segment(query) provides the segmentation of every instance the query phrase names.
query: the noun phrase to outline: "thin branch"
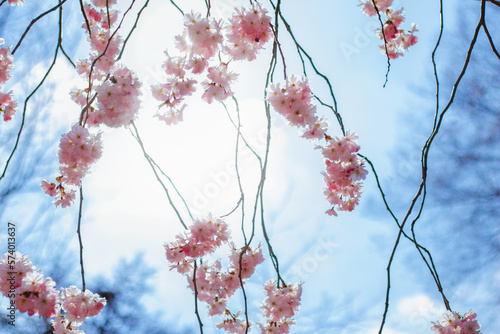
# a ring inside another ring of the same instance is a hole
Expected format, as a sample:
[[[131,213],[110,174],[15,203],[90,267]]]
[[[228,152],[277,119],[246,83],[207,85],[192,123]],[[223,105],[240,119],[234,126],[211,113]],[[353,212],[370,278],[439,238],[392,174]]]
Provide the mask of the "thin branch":
[[[205,0],[205,2],[207,9],[207,17],[211,16],[210,15],[211,7],[211,1],[209,0]]]
[[[21,124],[18,132],[14,146],[6,162],[2,175],[0,177],[1,181],[5,176],[10,163],[18,147],[24,127],[26,118],[27,111],[27,107],[28,103],[31,98],[38,90],[43,84],[47,78],[56,63],[59,49],[62,41],[62,26],[59,22],[59,33],[57,45],[54,54],[51,65],[49,67],[42,79],[32,92],[29,94],[24,103],[22,116],[21,120]],[[59,15],[62,16],[62,11],[61,9]],[[59,21],[61,23],[61,17]],[[27,32],[25,30],[25,35]]]
[[[284,80],[287,80],[286,65],[285,59],[278,36],[279,32],[279,22],[278,17],[281,12],[280,13],[281,0],[278,0],[275,9],[274,7],[275,13],[275,23],[274,28],[271,24],[271,28],[273,32],[275,42],[278,48],[282,61],[283,64]]]
[[[11,54],[14,55],[17,50],[21,44],[28,32],[35,23],[40,19],[63,5],[67,0],[63,0],[57,5],[43,13],[31,21],[31,22],[26,29],[22,35],[20,39],[14,48]]]
[[[385,77],[385,81],[383,87],[385,88],[386,85],[388,81],[388,77],[390,70],[390,65],[391,67],[389,54],[387,46],[388,44],[384,29],[384,24],[382,21],[380,13],[375,1],[376,0],[371,0],[374,7],[376,11],[379,22],[381,26],[381,31],[383,38],[384,43],[384,47],[387,58],[387,65],[388,63],[387,71]]]
[[[149,2],[149,0],[146,1],[146,2],[140,10],[137,15],[136,21],[135,22],[132,28],[129,33],[125,39],[123,43],[122,49],[119,55],[116,60],[117,61],[119,61],[121,58],[130,37],[131,37],[132,33],[137,27],[138,22],[144,9],[148,6]]]
[[[92,90],[92,75],[95,65],[99,59],[101,59],[106,53],[112,40],[119,30],[125,18],[130,11],[133,7],[135,3],[136,0],[132,0],[132,1],[129,7],[124,13],[121,20],[117,27],[114,31],[109,38],[105,48],[104,48],[103,52],[96,57],[93,61],[88,75],[89,79],[88,93],[89,95]],[[109,77],[109,74],[106,79],[106,81]],[[111,27],[108,28],[111,29]]]
[[[333,107],[330,106],[335,116],[343,134],[345,135],[345,129],[343,123],[342,117],[338,112],[338,108],[336,99],[331,82],[326,75],[319,71],[314,62],[311,56],[305,50],[297,40],[294,35],[290,25],[284,17],[280,10],[279,16],[284,24],[290,36],[294,42],[297,48],[300,57],[303,63],[304,73],[305,71],[305,64],[303,61],[302,54],[307,58],[309,62],[315,73],[325,81],[329,89],[329,92],[333,102]],[[272,1],[270,0],[272,6],[275,10],[276,7]]]
[[[196,281],[197,261],[195,259],[194,263],[194,266],[193,279],[192,279],[194,287],[195,307],[195,313],[197,317],[198,323],[199,323],[200,333],[203,334],[203,324],[200,317],[198,309],[198,293]]]
[[[483,22],[483,29],[487,37],[489,42],[492,49],[492,50],[497,57],[498,58],[500,59],[500,55],[496,48],[493,40],[486,25],[486,22]]]
[[[60,51],[61,50],[63,54],[66,58],[71,64],[75,69],[76,67],[76,65],[75,64],[66,52],[63,47],[61,43],[60,47]]]
[[[184,16],[185,16],[184,11],[172,0],[170,0],[171,4],[175,6],[173,7],[176,7],[177,10]]]
[[[436,91],[435,95],[436,99],[435,114],[434,118],[433,131],[436,127],[440,104],[440,100],[439,96],[440,92],[440,85],[435,57],[437,51],[440,45],[440,42],[443,34],[444,28],[444,19],[443,6],[443,2],[444,1],[440,0],[440,31],[435,46],[431,55],[431,59],[433,66],[433,71],[436,84]]]
[[[189,216],[190,216],[191,220],[194,220],[193,216],[189,207],[186,201],[185,200],[184,195],[183,197],[173,181],[163,170],[149,154],[148,153],[148,157],[152,163],[156,166],[162,175],[168,180],[183,203]]]
[[[158,181],[164,190],[167,197],[170,205],[175,212],[182,226],[187,230],[187,226],[184,222],[177,208],[173,202],[168,189],[163,182],[157,172],[154,164],[151,158],[147,153],[144,147],[144,145],[140,137],[137,129],[133,121],[131,124],[135,131],[135,133],[129,128],[132,135],[136,140],[141,148],[144,156],[152,169],[155,176]]]
[[[109,0],[106,0],[106,11],[107,17],[108,27],[111,27],[111,20],[110,15],[109,4]]]
[[[78,218],[77,233],[79,241],[80,253],[80,265],[81,269],[82,285],[82,291],[86,292],[85,291],[85,279],[84,272],[83,251],[83,245],[81,235],[81,222],[82,216],[83,198],[83,186],[81,183],[80,188],[80,192],[79,211]]]
[[[84,18],[85,23],[89,34],[89,38],[92,39],[90,24],[90,23],[87,16],[85,12],[84,3],[83,5],[83,0],[79,0],[80,4],[80,6],[81,12]]]

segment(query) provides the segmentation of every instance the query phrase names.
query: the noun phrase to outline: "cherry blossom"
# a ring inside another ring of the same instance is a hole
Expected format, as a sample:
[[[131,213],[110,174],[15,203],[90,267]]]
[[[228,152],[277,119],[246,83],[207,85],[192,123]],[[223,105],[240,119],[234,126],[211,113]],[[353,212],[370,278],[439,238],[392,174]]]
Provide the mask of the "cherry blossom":
[[[91,135],[87,128],[76,124],[72,128],[70,132],[62,135],[59,147],[59,154],[58,152],[60,166],[59,168],[60,176],[56,178],[57,184],[43,179],[41,187],[48,196],[56,197],[54,203],[56,207],[60,206],[64,208],[71,205],[75,198],[75,189],[67,189],[67,186],[74,186],[79,187],[82,179],[90,170],[90,166],[96,162],[102,156],[102,151],[101,134]]]
[[[134,73],[124,66],[118,66],[110,72],[111,78],[105,81],[101,86],[96,89],[97,94],[98,106],[96,110],[89,113],[87,121],[88,125],[94,125],[105,124],[112,127],[128,126],[135,118],[140,105],[139,97],[141,93],[140,89],[141,85]]]
[[[98,315],[106,304],[106,300],[88,290],[82,291],[76,287],[62,288],[60,292],[55,289],[56,283],[49,277],[44,277],[40,270],[33,266],[29,257],[18,252],[9,251],[3,255],[0,261],[0,286],[2,294],[11,298],[15,298],[15,306],[21,313],[26,313],[30,316],[39,315],[48,318],[55,318],[51,320],[54,327],[55,333],[67,333],[84,334],[78,328],[86,318]]]
[[[279,286],[274,280],[269,280],[265,283],[264,288],[266,295],[263,304],[260,306],[266,319],[265,323],[258,323],[258,326],[262,333],[289,333],[290,328],[295,322],[292,318],[298,310],[300,306],[300,302],[302,291],[301,283],[289,283],[283,286]]]
[[[186,29],[180,38],[184,39],[184,43],[178,43],[180,51],[187,51],[192,54],[202,56],[206,58],[212,58],[219,49],[220,44],[223,42],[223,37],[222,33],[221,22],[211,17],[204,17],[199,13],[190,12],[186,14],[184,25]]]
[[[209,316],[224,316],[224,320],[216,326],[230,333],[245,333],[247,323],[237,318],[242,312],[232,313],[228,308],[229,298],[241,287],[242,283],[254,273],[256,266],[264,261],[261,246],[237,248],[231,241],[227,224],[222,219],[207,218],[195,220],[186,233],[177,235],[175,241],[165,244],[166,256],[171,265],[170,267],[187,276],[189,287],[197,293],[198,300],[207,303]],[[211,262],[204,259],[196,268],[195,274],[193,261],[199,258],[204,257],[212,253],[223,244],[230,245],[229,264],[227,269],[223,268],[220,260]]]
[[[433,322],[433,326],[431,328],[435,333],[440,334],[479,334],[481,333],[480,329],[481,327],[480,323],[476,320],[476,313],[471,310],[462,316],[458,313],[449,311],[443,315],[445,319],[437,322]]]
[[[357,155],[359,148],[358,144],[356,143],[357,137],[354,133],[347,132],[343,138],[333,137],[326,146],[322,147],[322,153],[325,159],[326,169],[323,173],[326,186],[324,193],[327,201],[334,206],[326,212],[331,215],[337,215],[335,209],[342,211],[352,211],[358,203],[362,188],[362,180],[366,177],[367,172],[364,166],[364,160]]]
[[[83,321],[85,318],[98,315],[106,304],[106,300],[97,294],[94,294],[89,290],[82,291],[75,286],[71,286],[68,288],[63,288],[61,293],[62,305],[62,309],[68,313],[64,316],[71,322],[77,321]]]
[[[14,100],[12,95],[12,91],[6,93],[2,92],[3,87],[9,80],[12,76],[11,72],[14,67],[13,56],[11,53],[11,46],[7,47],[0,47],[0,113],[4,113],[3,114],[4,121],[10,121],[15,113],[17,108],[17,104]],[[0,38],[0,45],[6,44],[3,38]]]
[[[285,81],[283,89],[279,83],[271,85],[268,91],[267,100],[275,110],[286,118],[291,125],[304,129],[302,136],[309,139],[321,139],[325,134],[328,127],[326,120],[318,118],[316,114],[316,107],[312,102],[313,95],[307,78],[298,79],[296,76],[292,75]]]
[[[250,8],[246,8],[236,9],[227,28],[227,43],[224,47],[224,51],[231,55],[234,60],[246,60],[251,61],[255,59],[257,53],[270,38],[272,36],[271,25],[271,19],[267,14],[267,10],[255,1]]]
[[[384,42],[380,47],[382,53],[386,54],[390,59],[394,59],[403,56],[409,48],[417,43],[418,39],[415,34],[418,30],[416,25],[412,23],[412,27],[410,30],[406,31],[400,28],[401,24],[405,21],[404,12],[403,8],[396,10],[391,8],[393,0],[361,0],[360,5],[364,13],[369,16],[373,16],[377,15],[377,11],[374,5],[375,2],[379,15],[385,18],[381,19],[384,21],[382,30],[379,29],[377,33],[378,37]]]
[[[231,83],[236,80],[237,76],[235,73],[228,71],[228,63],[221,63],[220,65],[211,67],[208,68],[208,73],[207,78],[210,79],[201,83],[205,91],[202,96],[203,100],[210,104],[215,100],[219,101],[223,101],[229,97],[233,95],[230,86]]]

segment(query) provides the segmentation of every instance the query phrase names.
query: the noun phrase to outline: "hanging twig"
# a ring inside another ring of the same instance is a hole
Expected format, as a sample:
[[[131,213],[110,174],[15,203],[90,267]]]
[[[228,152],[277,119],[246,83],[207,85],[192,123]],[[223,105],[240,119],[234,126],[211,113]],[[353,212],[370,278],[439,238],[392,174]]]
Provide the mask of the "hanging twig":
[[[83,186],[84,185],[80,184],[80,191],[79,212],[78,216],[77,233],[79,242],[80,254],[80,265],[81,269],[82,285],[82,291],[85,291],[85,279],[84,272],[83,251],[83,246],[81,234],[81,221],[82,217],[83,197]]]

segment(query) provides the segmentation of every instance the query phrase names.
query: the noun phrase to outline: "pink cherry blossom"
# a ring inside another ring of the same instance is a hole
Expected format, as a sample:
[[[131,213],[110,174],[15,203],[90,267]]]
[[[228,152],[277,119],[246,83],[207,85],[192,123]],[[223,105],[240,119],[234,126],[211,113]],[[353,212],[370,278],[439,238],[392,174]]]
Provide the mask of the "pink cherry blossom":
[[[205,91],[201,98],[207,102],[212,104],[213,100],[222,101],[233,95],[233,92],[231,91],[230,84],[237,79],[238,75],[233,72],[228,71],[228,64],[224,63],[219,64],[221,65],[209,67],[207,77],[209,79],[201,83]]]
[[[214,56],[223,40],[223,36],[221,32],[221,23],[210,17],[204,17],[199,13],[190,12],[185,15],[185,23],[184,21],[185,31],[179,38],[184,40],[183,43],[178,43],[180,51],[188,51],[192,54],[202,56],[208,59]]]
[[[379,47],[382,53],[386,54],[391,60],[403,56],[408,51],[409,47],[415,45],[419,39],[415,36],[415,32],[418,31],[416,25],[412,23],[412,27],[409,31],[399,28],[405,20],[404,12],[403,8],[397,10],[391,9],[393,0],[376,0],[375,3],[378,9],[381,18],[383,22],[383,29],[378,29],[377,35],[384,43]],[[361,0],[360,5],[364,13],[369,16],[373,16],[377,14],[377,12],[373,4],[372,0]]]
[[[236,9],[231,19],[230,24],[227,29],[227,43],[224,47],[224,51],[230,55],[235,60],[246,60],[251,61],[255,59],[257,53],[270,38],[272,36],[271,25],[271,19],[267,14],[267,10],[258,3],[254,2],[250,8],[246,8]]]
[[[299,309],[302,290],[302,287],[300,283],[289,283],[283,286],[279,286],[274,280],[268,280],[263,287],[266,293],[261,309],[264,313],[265,319],[264,323],[258,323],[258,326],[262,333],[289,333],[290,328],[295,322],[292,318]]]
[[[98,104],[98,108],[94,111],[89,113],[87,124],[94,125],[105,124],[112,127],[128,126],[135,118],[140,105],[139,97],[141,93],[140,89],[141,85],[134,73],[123,66],[118,66],[112,70],[110,79],[104,82],[101,86],[96,89]]]
[[[468,334],[481,334],[480,330],[481,326],[479,322],[476,319],[476,313],[471,310],[462,316],[458,313],[449,311],[444,314],[444,320],[433,322],[433,326],[430,328],[437,334],[457,334],[461,333]]]
[[[318,131],[313,131],[316,127],[320,132],[326,132],[326,122],[323,120],[319,121],[316,112],[316,107],[311,101],[313,96],[310,88],[308,79],[304,78],[300,80],[296,77],[292,75],[287,80],[283,88],[278,84],[272,84],[268,90],[267,100],[276,111],[285,117],[289,121],[291,125],[306,129],[303,137],[310,138],[318,138]]]
[[[326,169],[323,173],[326,186],[324,193],[327,200],[332,205],[331,209],[326,212],[330,215],[337,215],[335,210],[346,211],[352,211],[359,202],[362,189],[362,180],[366,177],[367,172],[364,166],[364,160],[357,155],[359,147],[356,142],[357,136],[353,133],[347,131],[345,137],[341,138],[336,137],[330,138],[330,142],[326,146],[322,147],[322,153],[325,159]]]
[[[61,294],[62,304],[62,309],[68,313],[64,316],[70,321],[83,321],[85,318],[98,315],[106,304],[106,300],[98,295],[93,293],[89,290],[82,291],[75,286],[70,286],[69,288],[63,289]]]

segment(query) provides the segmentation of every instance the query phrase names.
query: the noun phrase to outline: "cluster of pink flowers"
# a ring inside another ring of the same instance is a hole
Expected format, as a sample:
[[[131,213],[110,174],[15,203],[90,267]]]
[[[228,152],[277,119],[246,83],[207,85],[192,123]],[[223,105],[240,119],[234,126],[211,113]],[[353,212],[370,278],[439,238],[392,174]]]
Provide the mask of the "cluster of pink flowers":
[[[3,255],[0,262],[0,285],[2,294],[10,298],[12,306],[14,301],[15,308],[23,313],[27,312],[29,316],[36,314],[49,318],[55,315],[59,296],[58,291],[54,289],[55,285],[51,278],[44,278],[42,274],[33,266],[28,256],[23,255],[18,252],[10,251]]]
[[[235,314],[230,312],[227,307],[229,299],[241,286],[240,277],[241,272],[241,280],[245,280],[251,277],[255,270],[256,266],[263,262],[264,258],[260,245],[255,248],[237,248],[230,240],[230,236],[227,224],[223,220],[210,218],[196,220],[187,233],[176,236],[176,241],[165,244],[166,256],[171,265],[171,269],[175,268],[187,277],[191,289],[197,292],[197,299],[208,304],[208,312],[210,316],[220,316],[226,318],[216,326],[232,333],[245,333],[246,323],[238,317],[241,312]],[[203,261],[197,268],[195,277],[193,276],[194,268],[194,261],[213,252],[223,244],[230,245],[229,265],[228,269],[223,269],[220,259],[214,262]]]
[[[479,334],[481,333],[480,329],[481,327],[480,323],[476,319],[476,313],[471,310],[462,316],[455,312],[448,312],[444,314],[445,320],[440,322],[433,322],[433,326],[431,328],[435,333],[440,334]]]
[[[228,71],[228,64],[222,63],[218,66],[208,67],[208,73],[207,78],[210,80],[202,82],[202,85],[205,90],[201,98],[208,103],[212,103],[214,99],[218,101],[223,101],[234,94],[231,90],[230,85],[237,77],[235,73]]]
[[[304,129],[302,136],[308,139],[320,139],[325,138],[328,143],[324,146],[318,146],[322,151],[326,164],[326,170],[324,174],[326,187],[325,192],[326,199],[334,206],[326,212],[331,215],[337,215],[335,209],[343,211],[352,211],[358,203],[362,188],[362,181],[368,173],[364,167],[364,160],[357,156],[359,148],[356,142],[357,136],[348,132],[345,137],[341,139],[327,135],[328,125],[326,121],[316,115],[316,107],[311,101],[314,96],[310,87],[308,79],[298,80],[294,75],[285,81],[283,89],[279,84],[272,84],[268,90],[267,100],[275,110],[286,118],[291,125]]]
[[[335,209],[342,211],[352,211],[359,202],[359,198],[362,190],[362,180],[367,176],[367,171],[364,166],[364,159],[360,158],[357,154],[360,148],[356,141],[358,136],[348,131],[345,136],[341,138],[335,137],[331,138],[326,146],[322,148],[322,153],[325,159],[326,169],[323,173],[326,185],[325,192],[326,199],[334,206],[326,212],[331,215],[337,215]]]
[[[120,47],[122,40],[120,35],[116,34],[111,38],[112,32],[111,27],[116,23],[118,16],[118,11],[111,7],[116,4],[116,0],[108,1],[108,7],[105,0],[92,0],[84,6],[90,29],[88,32],[88,39],[91,46],[90,58],[79,60],[77,66],[77,71],[88,79],[91,74],[93,80],[99,80],[106,76],[115,62],[115,58],[119,55]],[[86,22],[83,22],[82,28],[86,30],[88,29]],[[93,69],[91,65],[95,60],[95,64]]]
[[[98,103],[98,107],[95,111],[90,113],[87,122],[90,125],[97,125],[103,123],[110,127],[128,126],[135,117],[140,104],[139,96],[141,95],[140,89],[141,85],[134,74],[128,69],[123,66],[118,66],[113,68],[110,73],[111,77],[96,89]]]
[[[141,94],[140,89],[141,85],[134,73],[122,65],[116,64],[116,59],[119,54],[123,38],[118,34],[112,35],[111,27],[117,22],[118,12],[110,7],[116,4],[116,1],[93,0],[92,3],[87,3],[84,8],[89,22],[90,31],[88,37],[91,47],[89,59],[82,59],[77,62],[77,71],[92,86],[85,89],[74,89],[71,93],[73,100],[85,110],[84,120],[86,124],[93,125],[105,124],[111,127],[127,126],[135,118],[140,105],[139,97]],[[94,100],[97,95],[97,105],[91,105]],[[88,29],[87,24],[83,23],[83,28]]]
[[[192,263],[196,258],[204,256],[213,252],[224,243],[229,241],[230,235],[227,224],[222,219],[214,219],[210,218],[204,219],[196,220],[188,232],[183,235],[176,235],[176,241],[165,244],[166,255],[168,260],[171,264],[171,269],[175,268],[181,273],[185,273],[192,272]]]
[[[267,15],[267,11],[259,3],[254,2],[251,8],[246,8],[242,7],[241,10],[235,9],[235,13],[230,20],[230,24],[227,28],[227,38],[228,42],[224,49],[235,60],[246,60],[251,61],[255,59],[257,53],[262,47],[271,37],[270,29],[271,23],[271,18]]]
[[[3,295],[11,299],[11,309],[16,309],[23,313],[27,312],[29,316],[38,315],[48,318],[54,318],[52,322],[56,333],[78,334],[83,332],[77,329],[87,317],[98,315],[106,304],[106,300],[88,290],[84,292],[73,286],[67,289],[61,289],[61,293],[55,289],[55,283],[50,277],[44,278],[43,274],[33,266],[28,256],[10,250],[2,256],[0,263],[0,289]]]
[[[385,40],[388,44],[380,46],[382,52],[385,53],[387,47],[387,55],[390,59],[394,59],[404,55],[409,48],[417,43],[418,39],[415,34],[418,30],[416,25],[412,23],[411,29],[407,31],[400,29],[401,24],[406,20],[403,14],[404,10],[402,8],[398,10],[391,9],[394,0],[361,0],[360,5],[364,13],[369,16],[373,16],[377,15],[377,8],[381,16],[385,16],[385,22],[383,25],[383,31],[379,30],[378,35],[380,39]],[[376,6],[375,9],[374,2]]]
[[[70,131],[62,136],[59,149],[60,175],[56,180],[58,185],[43,179],[41,186],[47,195],[55,197],[54,203],[56,207],[60,205],[64,208],[72,204],[75,197],[75,190],[66,188],[67,185],[75,186],[79,187],[82,179],[90,170],[90,166],[98,160],[102,153],[102,146],[100,137],[100,133],[96,135],[91,135],[87,129],[79,125],[74,125]]]
[[[263,333],[275,333],[277,334],[288,333],[291,325],[295,324],[295,322],[292,318],[299,309],[302,290],[301,283],[289,283],[282,287],[278,286],[276,282],[272,280],[270,280],[265,283],[264,288],[266,294],[263,305],[261,307],[266,318],[266,322],[257,324]]]
[[[90,28],[88,37],[91,45],[91,51],[88,59],[82,59],[77,62],[77,71],[82,76],[89,87],[82,89],[74,88],[70,93],[72,98],[82,109],[79,125],[74,125],[70,132],[62,136],[59,153],[60,171],[60,176],[56,178],[56,182],[43,181],[41,186],[45,193],[56,198],[54,202],[55,206],[67,207],[71,205],[75,198],[75,190],[67,189],[67,185],[79,187],[82,179],[89,172],[90,166],[98,160],[102,153],[100,134],[91,135],[85,126],[96,126],[104,124],[110,127],[128,126],[135,118],[140,105],[141,85],[134,73],[124,66],[117,64],[115,60],[120,50],[121,38],[118,34],[111,38],[111,27],[118,19],[118,12],[110,7],[116,4],[116,0],[93,0],[83,6],[89,22],[82,25],[84,29]]]
[[[309,139],[320,139],[324,137],[328,128],[326,120],[319,118],[316,114],[316,107],[312,102],[313,95],[307,77],[300,80],[293,75],[285,81],[283,89],[279,84],[273,84],[269,87],[268,92],[267,100],[276,111],[282,115],[289,121],[291,125],[304,129],[302,136]]]
[[[183,34],[176,36],[176,48],[181,52],[183,56],[174,57],[165,52],[167,57],[163,65],[168,78],[166,82],[156,84],[151,87],[153,97],[162,102],[155,116],[169,125],[176,124],[182,120],[185,107],[184,99],[195,92],[197,81],[187,76],[187,71],[194,75],[206,74],[207,78],[201,84],[203,91],[202,99],[209,103],[215,101],[223,101],[233,95],[230,86],[237,76],[227,68],[231,60],[254,60],[257,53],[270,38],[271,34],[270,19],[267,15],[267,11],[255,2],[248,8],[236,9],[228,26],[224,30],[222,20],[218,21],[211,17],[204,17],[200,14],[192,12],[186,15]],[[218,57],[226,55],[230,58],[225,62]],[[160,107],[166,107],[166,111],[160,111]],[[210,61],[216,61],[214,65],[210,66]],[[226,38],[223,37],[226,30]],[[216,53],[218,58],[214,60]]]
[[[10,73],[14,66],[13,59],[13,55],[9,52],[11,52],[11,47],[0,47],[0,113],[3,113],[3,117],[6,122],[11,120],[16,111],[17,107],[17,103],[13,99],[12,92],[4,93],[1,91],[3,86],[12,76]],[[5,44],[4,39],[0,37],[0,46]]]

